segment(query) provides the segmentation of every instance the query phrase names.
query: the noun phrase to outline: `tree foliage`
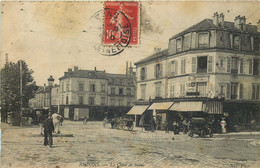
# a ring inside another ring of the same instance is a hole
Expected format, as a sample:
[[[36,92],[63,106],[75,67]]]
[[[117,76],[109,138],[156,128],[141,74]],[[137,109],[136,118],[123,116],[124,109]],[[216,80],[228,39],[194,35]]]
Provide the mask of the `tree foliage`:
[[[20,108],[20,104],[21,96],[22,96],[22,107],[29,107],[29,99],[33,98],[35,94],[35,92],[38,88],[34,79],[32,75],[33,74],[33,70],[29,69],[28,66],[25,61],[21,60],[23,61],[18,61],[17,63],[11,62],[7,62],[1,70],[1,102],[2,108],[1,112],[2,114],[2,118],[6,117],[7,113],[8,112],[12,111],[13,112],[18,112]],[[20,93],[20,63],[22,63],[22,95]]]

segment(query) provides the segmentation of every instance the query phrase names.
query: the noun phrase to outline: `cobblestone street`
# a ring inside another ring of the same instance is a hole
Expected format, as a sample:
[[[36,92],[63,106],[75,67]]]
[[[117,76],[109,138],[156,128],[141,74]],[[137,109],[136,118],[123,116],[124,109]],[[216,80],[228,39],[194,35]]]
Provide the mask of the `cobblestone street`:
[[[1,163],[3,168],[8,167],[222,167],[260,167],[259,161],[260,151],[260,147],[259,143],[260,135],[256,133],[252,134],[247,134],[239,136],[233,136],[229,133],[228,136],[216,135],[212,138],[191,138],[186,135],[176,135],[174,140],[172,140],[173,134],[171,133],[167,134],[162,131],[157,131],[153,133],[147,132],[142,132],[140,128],[136,128],[132,131],[116,130],[108,128],[103,128],[102,122],[88,122],[86,126],[79,122],[65,121],[61,129],[61,134],[73,134],[75,137],[54,137],[54,148],[45,147],[43,144],[43,138],[39,135],[39,126],[27,128],[12,127],[2,124],[2,144]]]

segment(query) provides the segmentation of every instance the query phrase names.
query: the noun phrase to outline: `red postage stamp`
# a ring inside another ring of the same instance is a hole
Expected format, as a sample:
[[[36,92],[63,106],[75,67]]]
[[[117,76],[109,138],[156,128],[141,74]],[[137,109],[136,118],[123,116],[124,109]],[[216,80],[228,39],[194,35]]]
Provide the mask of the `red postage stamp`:
[[[131,46],[138,45],[139,41],[139,2],[119,2],[121,1],[115,2],[105,2],[104,7],[105,7],[104,28],[104,40],[103,38],[104,45],[112,45],[116,46],[116,51],[114,52],[119,52],[124,48],[128,46]]]

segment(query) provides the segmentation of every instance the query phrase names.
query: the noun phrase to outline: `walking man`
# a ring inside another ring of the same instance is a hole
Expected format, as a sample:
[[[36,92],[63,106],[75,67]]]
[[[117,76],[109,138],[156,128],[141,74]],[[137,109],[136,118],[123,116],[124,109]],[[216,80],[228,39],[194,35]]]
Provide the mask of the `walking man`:
[[[53,121],[55,129],[55,131],[58,135],[60,131],[59,130],[60,122],[60,118],[62,118],[62,116],[56,113],[55,112],[52,116]]]
[[[48,117],[48,118],[43,121],[44,133],[44,146],[50,145],[48,146],[52,147],[53,143],[52,134],[54,131],[54,127],[53,122],[51,116]]]

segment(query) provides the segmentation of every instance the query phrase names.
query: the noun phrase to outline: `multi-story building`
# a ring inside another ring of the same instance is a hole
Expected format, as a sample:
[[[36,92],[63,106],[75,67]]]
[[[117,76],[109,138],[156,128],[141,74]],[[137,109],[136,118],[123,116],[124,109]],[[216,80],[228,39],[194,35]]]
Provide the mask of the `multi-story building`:
[[[206,102],[210,101],[214,99],[219,100],[224,99],[223,110],[226,116],[232,116],[233,122],[242,123],[248,122],[252,119],[259,119],[260,107],[259,95],[260,93],[260,57],[259,53],[260,35],[260,20],[257,26],[246,24],[246,17],[237,16],[233,22],[225,21],[223,14],[214,13],[213,19],[205,19],[170,38],[168,49],[164,50],[135,63],[137,76],[137,100],[143,102],[147,102],[152,99],[161,99],[160,101],[179,98],[180,102],[186,98],[188,101],[184,108],[179,106],[176,110],[176,105],[172,105],[172,109],[178,111],[187,111],[187,107],[192,105],[191,101],[203,99],[202,111],[206,112],[209,108]],[[213,114],[217,107],[212,106]],[[221,109],[214,113],[222,113]]]
[[[60,97],[59,101],[60,105],[61,113],[65,118],[69,118],[74,120],[78,120],[82,118],[86,117],[92,120],[101,120],[104,116],[104,112],[108,111],[112,111],[116,113],[126,113],[132,105],[135,98],[135,75],[132,67],[127,68],[126,74],[109,74],[104,71],[92,70],[81,70],[77,68],[79,67],[74,67],[74,70],[70,69],[60,78]]]

